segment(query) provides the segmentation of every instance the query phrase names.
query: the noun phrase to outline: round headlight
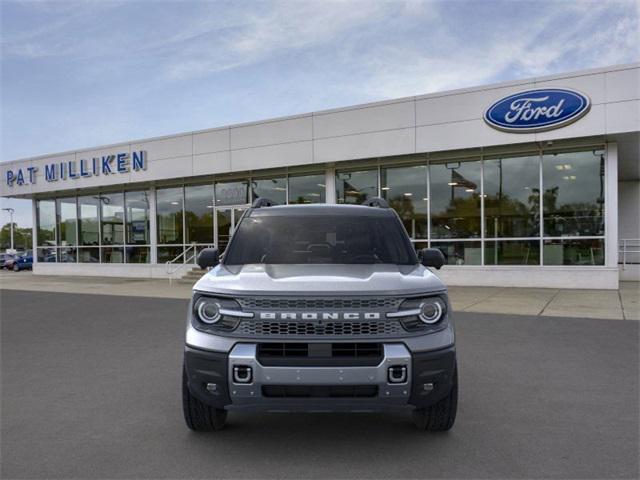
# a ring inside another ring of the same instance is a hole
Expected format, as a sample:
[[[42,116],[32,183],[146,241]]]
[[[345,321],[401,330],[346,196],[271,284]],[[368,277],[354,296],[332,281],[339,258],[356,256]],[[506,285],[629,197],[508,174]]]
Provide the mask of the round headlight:
[[[420,306],[420,312],[419,317],[422,322],[428,324],[434,324],[438,322],[441,318],[443,314],[444,310],[442,302],[438,299],[433,299],[423,302]]]
[[[213,324],[217,322],[221,319],[220,310],[220,304],[219,304],[210,300],[203,299],[198,302],[197,307],[197,313],[200,320],[205,323],[209,324]]]

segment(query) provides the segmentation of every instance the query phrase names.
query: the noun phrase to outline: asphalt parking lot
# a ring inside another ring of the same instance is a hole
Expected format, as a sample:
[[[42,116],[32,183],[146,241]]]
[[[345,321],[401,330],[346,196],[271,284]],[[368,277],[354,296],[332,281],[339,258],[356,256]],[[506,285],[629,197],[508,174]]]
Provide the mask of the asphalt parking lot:
[[[1,414],[2,478],[483,478],[637,478],[639,474],[639,322],[465,313],[457,314],[460,390],[459,416],[453,431],[443,434],[428,434],[415,431],[408,414],[230,414],[227,429],[211,434],[193,434],[183,424],[180,395],[181,354],[186,300],[0,290],[1,338]]]

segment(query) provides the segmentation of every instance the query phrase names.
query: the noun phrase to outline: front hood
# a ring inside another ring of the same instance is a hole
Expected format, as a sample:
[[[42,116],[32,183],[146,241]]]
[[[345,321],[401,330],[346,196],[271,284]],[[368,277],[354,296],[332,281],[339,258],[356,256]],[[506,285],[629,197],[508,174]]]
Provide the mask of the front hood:
[[[242,266],[229,266],[219,265],[203,276],[194,286],[194,290],[226,294],[293,295],[305,294],[310,295],[395,295],[418,294],[445,290],[443,283],[430,271],[422,265],[293,265],[276,265],[251,264]]]

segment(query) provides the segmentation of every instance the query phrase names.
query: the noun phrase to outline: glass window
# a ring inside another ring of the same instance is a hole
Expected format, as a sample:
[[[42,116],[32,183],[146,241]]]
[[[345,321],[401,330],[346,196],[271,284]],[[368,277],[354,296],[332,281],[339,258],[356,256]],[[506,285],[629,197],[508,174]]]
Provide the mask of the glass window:
[[[544,265],[604,265],[604,239],[558,239],[556,240],[545,240],[543,248],[543,261]]]
[[[39,200],[37,203],[37,244],[44,246],[54,246],[56,243],[56,205],[54,200]]]
[[[174,259],[178,256],[183,253],[183,246],[177,247],[157,247],[157,259],[158,263],[164,263],[170,261]],[[178,262],[184,261],[184,256]]]
[[[434,164],[430,166],[431,222],[431,238],[475,238],[480,237],[481,224],[480,217],[481,208],[480,185],[480,160],[464,162],[453,162],[442,164]]]
[[[76,245],[77,219],[77,214],[76,197],[70,197],[68,198],[60,198],[56,200],[58,217],[58,223],[57,223],[59,235],[58,243],[62,246],[72,246]]]
[[[43,262],[52,263],[57,262],[57,253],[56,248],[52,247],[44,247],[42,248],[37,248],[37,261],[40,263],[45,263]]]
[[[567,153],[543,154],[543,182],[544,236],[595,236],[604,235],[604,171],[605,167],[604,154],[600,151],[585,151]]]
[[[234,265],[271,263],[276,264],[382,264],[404,265],[417,263],[415,252],[395,215],[349,215],[307,214],[303,215],[279,214],[272,212],[255,215],[258,210],[244,217],[236,231],[224,258],[224,264]]]
[[[100,255],[99,251],[100,249],[96,247],[90,248],[78,248],[78,261],[82,263],[98,263],[100,260]]]
[[[185,206],[186,238],[185,243],[200,243],[213,244],[213,185],[200,185],[198,186],[189,186],[185,187]]]
[[[131,244],[144,245],[150,243],[150,235],[149,231],[150,227],[149,193],[146,191],[133,191],[125,193],[126,244]]]
[[[125,246],[126,263],[149,263],[150,259],[150,247],[127,246],[126,248]]]
[[[124,259],[124,249],[121,247],[101,247],[101,263],[123,263]]]
[[[159,189],[156,191],[157,199],[157,220],[158,244],[183,244],[183,191],[182,187]]]
[[[234,182],[219,182],[215,184],[215,192],[216,206],[239,205],[247,204],[249,202],[248,197],[248,181],[238,181]]]
[[[251,186],[252,184],[252,199],[261,198],[265,198],[282,205],[282,204],[286,204],[287,199],[286,196],[286,178],[282,177],[277,178],[259,179],[252,179]]]
[[[101,213],[101,221],[102,245],[122,245],[124,242],[124,193],[113,193],[111,194],[104,194],[100,195]]]
[[[438,248],[443,254],[447,265],[481,265],[481,241],[448,241],[446,242],[432,242],[432,248]]]
[[[524,241],[485,241],[485,265],[539,265],[540,261],[540,244],[539,240],[526,240]]]
[[[98,217],[99,197],[95,196],[84,196],[82,197],[78,197],[78,218],[79,244],[86,246],[99,246],[99,222]]]
[[[385,168],[381,170],[382,195],[396,211],[402,220],[405,227],[411,238],[427,238],[428,234],[427,229],[428,198],[427,189],[427,168],[424,164],[415,166],[392,168]]]
[[[378,169],[347,172],[338,172],[336,175],[336,185],[337,203],[352,204],[360,204],[369,198],[378,196]]]
[[[527,156],[528,157],[486,159],[484,163],[484,187],[485,235],[490,238],[503,237],[531,237],[540,235],[540,211],[539,196],[540,187],[539,180],[540,174],[539,155]]]
[[[289,176],[288,180],[289,184],[289,204],[325,203],[325,174],[310,174],[312,175]]]
[[[58,262],[71,263],[75,263],[77,259],[77,249],[72,247],[61,247],[57,249],[58,251]]]

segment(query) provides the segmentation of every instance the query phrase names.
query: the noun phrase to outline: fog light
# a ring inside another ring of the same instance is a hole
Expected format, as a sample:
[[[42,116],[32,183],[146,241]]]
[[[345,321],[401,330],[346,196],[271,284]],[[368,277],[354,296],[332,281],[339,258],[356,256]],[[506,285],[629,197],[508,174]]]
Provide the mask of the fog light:
[[[388,372],[388,383],[394,384],[405,383],[407,380],[407,370],[406,366],[401,366],[393,366],[389,367]]]
[[[233,379],[234,383],[244,384],[248,384],[252,382],[252,368],[248,366],[233,366]]]
[[[206,386],[206,390],[211,393],[213,394],[217,393],[218,388],[216,383],[207,383]]]

